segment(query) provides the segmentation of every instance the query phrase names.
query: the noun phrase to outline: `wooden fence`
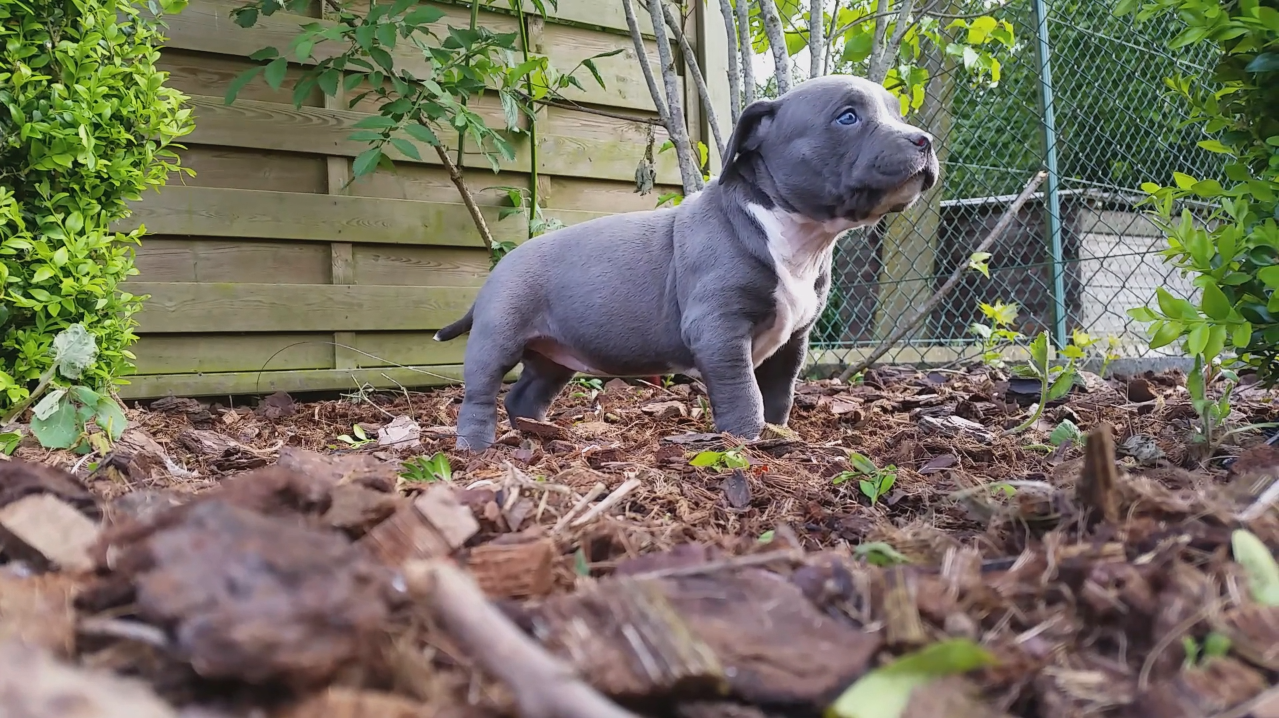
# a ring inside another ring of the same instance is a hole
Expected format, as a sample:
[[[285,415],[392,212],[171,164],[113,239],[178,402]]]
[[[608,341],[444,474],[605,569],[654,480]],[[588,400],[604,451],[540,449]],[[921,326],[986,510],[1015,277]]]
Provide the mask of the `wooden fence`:
[[[189,95],[197,123],[181,157],[196,177],[171,176],[170,185],[140,201],[124,230],[143,223],[149,232],[136,256],[139,274],[123,286],[130,292],[150,295],[139,319],[138,372],[120,392],[126,398],[223,395],[431,385],[460,380],[464,339],[442,344],[431,340],[432,332],[462,315],[486,276],[490,259],[455,188],[431,151],[421,163],[393,153],[397,172],[380,170],[349,185],[351,160],[368,146],[348,139],[354,124],[376,108],[366,104],[351,110],[316,91],[295,109],[291,94],[301,69],[292,65],[283,87],[275,92],[258,76],[230,106],[222,100],[231,81],[252,63],[247,56],[267,45],[285,49],[299,26],[319,18],[276,13],[245,30],[229,18],[237,2],[194,0],[169,26],[160,66],[170,73],[169,84]],[[559,107],[543,107],[538,117],[538,189],[545,215],[571,224],[608,213],[652,208],[661,193],[677,188],[680,178],[671,152],[658,155],[658,187],[648,196],[634,192],[634,174],[647,142],[647,125]],[[563,72],[590,56],[618,48],[624,53],[598,61],[605,89],[583,72],[584,91],[573,90],[566,96],[588,107],[628,116],[656,117],[618,0],[561,0],[550,21],[528,13],[530,52],[546,55]],[[708,75],[723,77],[725,31],[713,3],[697,3],[686,30]],[[517,139],[517,157],[494,174],[478,152],[464,156],[472,189],[530,185],[530,141]],[[498,240],[526,240],[528,223],[521,213],[498,221],[505,192],[478,192],[489,225]],[[695,140],[710,137],[690,81],[684,84],[685,106]],[[485,11],[479,23],[500,33],[519,30],[516,15]],[[468,26],[469,4],[439,5],[447,14],[438,26]],[[495,128],[505,125],[495,96],[471,104]],[[659,68],[651,24],[642,16],[651,64]],[[721,118],[728,117],[726,91],[714,100]],[[396,63],[422,63],[406,53]]]

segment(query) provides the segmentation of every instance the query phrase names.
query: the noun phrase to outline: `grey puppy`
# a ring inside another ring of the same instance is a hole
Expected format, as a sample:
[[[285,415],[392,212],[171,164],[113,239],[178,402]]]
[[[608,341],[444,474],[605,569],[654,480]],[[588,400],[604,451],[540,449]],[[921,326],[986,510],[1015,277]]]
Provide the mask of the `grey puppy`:
[[[766,423],[785,426],[791,412],[794,385],[804,358],[809,332],[827,303],[834,240],[849,229],[874,224],[887,213],[903,210],[937,182],[939,167],[930,135],[902,121],[898,101],[879,85],[858,77],[831,76],[805,81],[777,100],[759,100],[745,108],[731,137],[720,175],[676,207],[602,217],[536,237],[513,250],[496,265],[464,318],[436,332],[437,342],[471,333],[464,357],[465,392],[457,429],[457,448],[480,451],[494,444],[497,424],[496,401],[504,376],[522,361],[523,372],[504,399],[508,417],[542,419],[554,398],[577,372],[599,376],[648,376],[678,372],[704,380],[717,430],[747,439],[757,439]]]

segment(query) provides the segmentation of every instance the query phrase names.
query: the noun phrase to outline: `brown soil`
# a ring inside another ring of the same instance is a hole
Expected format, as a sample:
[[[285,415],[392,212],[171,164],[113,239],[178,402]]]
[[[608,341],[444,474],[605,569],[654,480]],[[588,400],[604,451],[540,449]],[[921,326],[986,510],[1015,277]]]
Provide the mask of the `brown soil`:
[[[1279,609],[1255,603],[1244,570],[1231,559],[1232,532],[1247,527],[1273,551],[1279,548],[1279,513],[1273,507],[1239,518],[1279,476],[1279,451],[1258,432],[1233,433],[1210,458],[1189,441],[1195,415],[1179,374],[1087,381],[1028,431],[1007,436],[1036,398],[1033,390],[983,369],[939,373],[880,367],[855,386],[828,381],[800,384],[790,428],[747,443],[713,433],[701,386],[611,382],[565,390],[545,423],[523,422],[482,455],[456,452],[452,438],[461,390],[372,394],[304,404],[280,394],[247,408],[168,398],[130,411],[132,426],[110,456],[95,462],[25,444],[0,469],[0,716],[268,716],[275,718],[382,716],[607,716],[618,707],[644,717],[817,716],[858,677],[904,653],[949,638],[971,638],[999,662],[914,692],[906,716],[1279,716]],[[1276,421],[1274,395],[1246,385],[1235,393],[1231,426]],[[874,502],[871,477],[853,472],[852,450],[897,477]],[[1231,639],[1229,655],[1202,659],[1186,651],[1221,634]],[[447,456],[452,478],[432,481],[424,466],[439,451]],[[1053,448],[1049,436],[1065,420],[1083,432]],[[359,424],[370,441],[357,447],[338,440]],[[719,466],[694,466],[714,453],[728,451]]]

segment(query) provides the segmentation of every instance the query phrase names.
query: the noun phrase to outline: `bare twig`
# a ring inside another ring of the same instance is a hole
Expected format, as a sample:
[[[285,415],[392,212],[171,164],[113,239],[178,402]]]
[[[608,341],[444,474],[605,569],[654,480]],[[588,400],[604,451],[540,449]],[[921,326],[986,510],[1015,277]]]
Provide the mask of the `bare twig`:
[[[903,37],[911,25],[908,21],[914,6],[914,0],[904,0],[900,6],[892,37],[880,56],[881,64],[878,75],[872,75],[875,82],[882,83],[886,76],[889,68],[897,56]]]
[[[791,68],[783,30],[778,10],[775,3],[770,0],[765,0],[759,3],[761,10],[761,16],[774,60],[775,68],[774,72],[777,83],[777,93],[779,97],[788,92],[791,86]]]
[[[824,65],[826,44],[825,39],[824,0],[810,0],[809,31],[810,78],[817,78],[825,74]]]
[[[719,153],[722,158],[725,151],[725,145],[722,137],[717,114],[708,89],[705,78],[696,59],[696,55],[682,30],[680,18],[675,15],[664,0],[649,0],[649,2],[656,2],[661,5],[668,25],[675,36],[685,60],[692,75],[695,86],[701,98],[703,108],[707,116],[707,120]]]
[[[833,66],[833,59],[832,54],[834,46],[834,40],[838,35],[835,29],[842,6],[844,0],[836,0],[831,12],[830,26],[825,28],[824,39],[824,45],[822,50],[824,59],[824,70],[829,71]]]
[[[741,85],[742,75],[739,65],[739,53],[737,41],[737,29],[735,17],[730,0],[718,0],[726,31],[728,68],[728,77],[730,97],[730,119],[733,127],[737,123],[742,106],[741,99]]]
[[[778,561],[798,561],[803,559],[805,552],[801,549],[786,549],[772,552],[733,557],[694,565],[688,565],[636,573],[628,577],[634,579],[652,579],[704,575],[742,568],[758,566]]]
[[[880,0],[877,7],[878,12],[875,16],[875,22],[873,33],[871,55],[869,59],[868,79],[880,84],[886,75],[886,66],[883,74],[877,76],[877,68],[884,64],[883,59],[885,52],[884,44],[887,31],[888,18],[892,13],[887,10],[891,0]]]
[[[555,534],[567,527],[571,520],[590,502],[602,494],[607,490],[606,484],[598,481],[587,494],[582,497],[571,507],[569,511],[560,518],[551,530],[551,534]]]
[[[1238,520],[1244,523],[1249,523],[1261,517],[1279,501],[1279,479],[1269,485],[1256,500],[1237,515]]]
[[[643,125],[665,126],[665,119],[637,116],[624,113],[613,112],[583,105],[572,100],[562,97],[542,98],[538,99],[516,89],[515,93],[527,102],[533,102],[543,105],[614,119],[632,122]]]
[[[946,295],[958,285],[969,265],[965,262],[958,265],[946,282],[906,321],[898,326],[880,345],[872,354],[858,364],[849,367],[838,377],[842,381],[846,381],[854,375],[867,369],[888,352],[903,337],[921,323]],[[984,252],[1006,232],[1016,215],[1046,177],[1048,173],[1040,171],[1030,180],[1021,193],[1002,215],[995,226],[974,251],[974,254]]]
[[[623,6],[628,27],[642,72],[661,122],[665,126],[669,125],[669,113],[662,95],[657,85],[649,63],[645,45],[637,21],[632,0],[622,0]]]
[[[98,617],[88,617],[80,620],[75,628],[78,633],[87,636],[122,639],[144,644],[165,651],[171,651],[173,647],[164,630],[142,622]]]
[[[619,503],[632,491],[643,483],[638,478],[631,478],[622,484],[607,497],[580,518],[572,522],[571,526],[576,528],[587,524]]]
[[[427,606],[437,621],[456,641],[460,648],[488,672],[508,686],[515,698],[520,718],[639,718],[605,698],[584,682],[572,669],[550,654],[516,626],[500,611],[490,603],[474,580],[449,561],[413,561],[404,566],[404,576],[410,592]]]
[[[495,242],[486,222],[474,197],[466,183],[461,170],[452,160],[443,145],[434,145],[436,152],[447,171],[451,180],[457,189],[488,251],[492,252]]]
[[[744,0],[738,0],[736,7],[738,43],[743,83],[743,108],[755,100],[757,87],[753,69],[753,47],[750,27],[749,8],[749,3]]]
[[[684,194],[690,195],[701,189],[703,185],[701,172],[695,162],[691,144],[685,124],[685,119],[677,81],[675,64],[665,26],[663,9],[659,6],[665,0],[650,0],[648,6],[658,50],[665,93],[665,102],[664,123],[676,152]],[[648,68],[646,52],[634,13],[632,0],[623,0],[628,24],[642,67]],[[662,107],[661,96],[655,81],[651,80],[651,71],[646,69],[645,73],[655,105]]]

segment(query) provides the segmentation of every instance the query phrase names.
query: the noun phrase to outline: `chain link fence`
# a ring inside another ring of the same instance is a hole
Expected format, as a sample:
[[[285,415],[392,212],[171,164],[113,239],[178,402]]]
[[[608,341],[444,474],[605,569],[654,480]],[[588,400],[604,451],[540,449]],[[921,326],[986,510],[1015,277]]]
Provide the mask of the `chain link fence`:
[[[1154,302],[1157,287],[1191,298],[1196,290],[1158,254],[1167,243],[1139,206],[1142,182],[1170,183],[1175,170],[1201,178],[1224,179],[1222,158],[1196,146],[1203,136],[1197,127],[1184,127],[1185,109],[1169,96],[1164,79],[1171,76],[1210,77],[1210,49],[1169,53],[1164,43],[1178,31],[1166,20],[1142,24],[1110,15],[1111,3],[1094,0],[1015,0],[997,13],[1014,24],[1017,44],[1001,56],[1002,78],[996,87],[974,84],[954,61],[933,57],[926,102],[913,121],[937,135],[943,170],[941,186],[905,214],[842,238],[837,248],[830,303],[812,337],[812,360],[818,365],[857,364],[916,311],[974,251],[1036,171],[1048,169],[1049,177],[990,251],[989,279],[972,270],[905,340],[892,348],[881,361],[935,365],[968,361],[982,353],[970,325],[984,320],[979,303],[1016,303],[1021,308],[1014,328],[1028,337],[1046,330],[1058,348],[1078,329],[1104,342],[1114,336],[1126,371],[1152,368],[1178,357],[1174,347],[1150,351],[1143,327],[1129,319],[1126,310]]]

